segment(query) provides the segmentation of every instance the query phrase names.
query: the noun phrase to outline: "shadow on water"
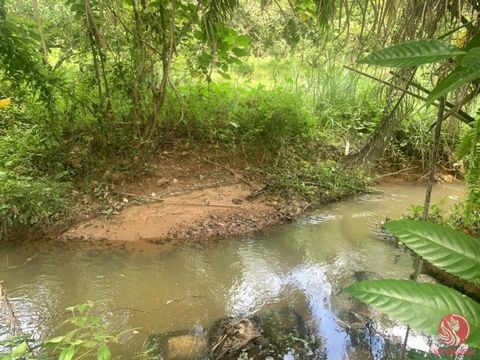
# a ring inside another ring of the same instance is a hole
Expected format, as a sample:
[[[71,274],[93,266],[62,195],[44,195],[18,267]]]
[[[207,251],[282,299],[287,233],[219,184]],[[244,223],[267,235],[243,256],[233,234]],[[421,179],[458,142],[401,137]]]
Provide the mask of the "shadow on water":
[[[385,194],[366,195],[353,200],[330,205],[290,225],[282,226],[268,234],[205,245],[201,248],[181,247],[169,253],[153,254],[120,251],[56,249],[34,250],[28,247],[4,247],[0,249],[0,274],[24,331],[33,333],[37,339],[55,336],[56,327],[65,317],[64,307],[92,300],[96,303],[96,309],[113,334],[133,327],[139,332],[130,335],[114,348],[119,358],[129,359],[142,350],[146,338],[156,342],[159,351],[173,351],[172,342],[188,348],[211,349],[221,337],[220,322],[250,319],[266,340],[256,348],[271,349],[258,358],[311,359],[398,359],[406,328],[349,297],[342,289],[353,282],[367,278],[408,278],[413,268],[411,255],[394,247],[375,232],[376,224],[387,217],[394,218],[404,213],[411,204],[422,202],[424,188],[420,186],[396,185],[384,187]],[[439,185],[433,190],[436,201],[449,195],[452,202],[464,195],[463,186]],[[429,337],[413,332],[409,338],[408,347],[411,352],[429,352]],[[298,321],[282,327],[282,309],[289,309]],[[279,330],[266,335],[267,315],[278,320]],[[216,340],[211,336],[217,324]],[[294,330],[302,323],[302,331]]]

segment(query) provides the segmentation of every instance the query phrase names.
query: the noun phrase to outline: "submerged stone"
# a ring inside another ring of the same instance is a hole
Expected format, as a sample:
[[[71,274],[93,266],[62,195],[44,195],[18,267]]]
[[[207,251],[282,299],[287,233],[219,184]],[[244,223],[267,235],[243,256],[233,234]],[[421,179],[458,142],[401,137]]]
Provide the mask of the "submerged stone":
[[[353,273],[353,277],[356,281],[373,280],[377,280],[382,279],[382,276],[375,272],[369,271],[356,271]]]
[[[174,332],[176,333],[154,334],[150,334],[145,341],[144,346],[144,351],[148,353],[149,356],[164,360],[196,360],[206,358],[207,352],[207,344],[204,338],[198,335],[193,335],[186,332]]]
[[[168,339],[167,343],[166,360],[178,360],[197,359],[203,355],[204,355],[207,349],[206,345],[206,341],[202,338],[198,336],[190,335],[185,335],[173,337]]]
[[[258,314],[258,318],[259,326],[261,327],[263,336],[267,339],[269,343],[278,348],[287,346],[291,343],[293,338],[304,338],[306,334],[305,324],[303,318],[294,310],[288,307],[285,307],[281,309]]]

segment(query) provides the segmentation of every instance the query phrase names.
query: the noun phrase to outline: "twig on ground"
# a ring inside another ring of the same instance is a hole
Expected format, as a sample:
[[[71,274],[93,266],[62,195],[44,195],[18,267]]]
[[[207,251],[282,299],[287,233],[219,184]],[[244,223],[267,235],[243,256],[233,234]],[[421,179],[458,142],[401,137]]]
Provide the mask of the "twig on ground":
[[[235,177],[256,190],[260,190],[260,188],[259,188],[250,182],[230,168],[226,166],[206,158],[204,158],[193,152],[190,153],[194,155],[197,157],[201,160],[223,168],[228,171]]]
[[[134,194],[130,193],[120,192],[116,192],[117,194],[125,196],[138,198],[142,198],[153,201],[163,202],[176,205],[185,206],[205,206],[210,207],[233,208],[238,208],[238,206],[230,205],[215,204],[203,203],[194,203],[178,201],[173,200],[164,198],[160,198],[151,196]]]
[[[159,193],[158,196],[162,197],[169,196],[183,195],[186,194],[202,190],[210,189],[223,186],[226,186],[238,184],[238,180],[233,181],[235,182],[223,182],[221,181],[216,183],[205,185],[195,185],[191,187],[188,187],[182,190],[172,191]]]

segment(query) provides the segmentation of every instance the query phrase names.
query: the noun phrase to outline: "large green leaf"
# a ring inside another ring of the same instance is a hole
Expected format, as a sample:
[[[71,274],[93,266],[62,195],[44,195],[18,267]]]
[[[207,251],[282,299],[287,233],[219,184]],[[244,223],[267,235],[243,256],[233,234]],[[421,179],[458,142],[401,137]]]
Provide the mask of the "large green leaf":
[[[438,327],[442,319],[449,314],[455,314],[462,315],[470,324],[470,335],[466,342],[471,346],[480,347],[480,304],[452,289],[441,285],[417,283],[410,280],[369,280],[356,283],[345,289],[355,297],[364,302],[377,308],[389,316],[411,326],[416,329],[434,335],[438,335]]]
[[[385,223],[385,228],[416,253],[434,265],[450,273],[469,281],[480,282],[480,241],[463,233],[438,224],[434,224],[422,221],[410,220],[398,220]]]
[[[432,90],[427,98],[427,105],[431,104],[437,99],[447,94],[451,91],[456,89],[465,84],[479,77],[480,75],[480,66],[473,68],[467,69],[463,67],[458,67],[455,69],[437,84],[435,88]]]
[[[358,62],[374,65],[397,67],[403,67],[416,66],[424,64],[431,63],[450,58],[454,56],[465,54],[465,52],[455,46],[439,40],[415,40],[385,48],[370,54]]]
[[[435,100],[455,89],[456,89],[463,85],[480,78],[480,47],[474,47],[462,58],[461,64],[454,69],[451,73],[438,83],[436,87],[432,90],[427,99],[427,105],[431,104]]]

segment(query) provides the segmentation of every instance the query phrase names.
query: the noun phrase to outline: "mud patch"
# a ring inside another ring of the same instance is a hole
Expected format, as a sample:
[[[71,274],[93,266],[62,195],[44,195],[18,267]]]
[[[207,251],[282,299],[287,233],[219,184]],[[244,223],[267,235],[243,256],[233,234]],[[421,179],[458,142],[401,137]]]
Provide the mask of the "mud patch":
[[[71,240],[85,239],[91,241],[100,241],[145,242],[166,245],[174,241],[185,240],[206,239],[252,233],[279,222],[281,216],[281,212],[264,200],[246,200],[252,192],[247,185],[239,184],[221,186],[165,197],[158,201],[129,207],[119,214],[109,218],[98,218],[79,224],[63,234],[63,238]]]

